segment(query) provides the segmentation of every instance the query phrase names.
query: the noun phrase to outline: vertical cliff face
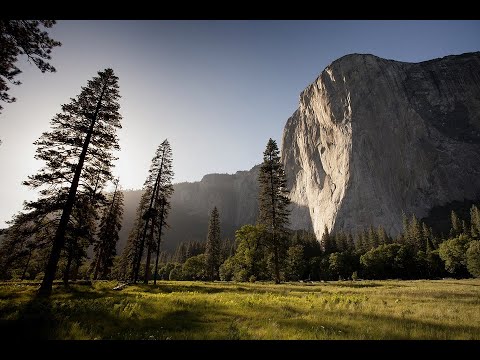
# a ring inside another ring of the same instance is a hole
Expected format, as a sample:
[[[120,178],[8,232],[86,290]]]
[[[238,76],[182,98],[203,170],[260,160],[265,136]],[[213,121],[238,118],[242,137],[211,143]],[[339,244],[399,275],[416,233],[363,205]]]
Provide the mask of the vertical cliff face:
[[[293,206],[291,224],[293,228],[311,228],[320,238],[325,226],[330,230],[342,229],[355,231],[371,224],[384,226],[391,235],[401,231],[402,211],[424,217],[434,205],[441,205],[450,201],[477,198],[480,193],[480,53],[476,52],[418,63],[405,63],[382,59],[371,55],[350,55],[340,58],[327,67],[317,79],[301,93],[299,108],[287,122],[283,133],[282,158],[288,178]]]

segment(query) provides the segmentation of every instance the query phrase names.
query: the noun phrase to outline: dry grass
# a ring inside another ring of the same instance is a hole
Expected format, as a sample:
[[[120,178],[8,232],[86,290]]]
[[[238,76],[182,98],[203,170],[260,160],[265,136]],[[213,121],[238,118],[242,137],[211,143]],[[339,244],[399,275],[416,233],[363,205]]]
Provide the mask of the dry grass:
[[[62,339],[476,339],[480,339],[480,279],[462,280],[414,281],[378,281],[336,282],[309,284],[292,283],[277,285],[265,283],[240,283],[160,282],[157,286],[149,285],[129,286],[121,291],[113,291],[114,282],[95,282],[93,286],[73,285],[69,290],[58,285],[49,301],[34,300],[36,286],[19,283],[0,283],[0,325],[6,337],[19,337]]]

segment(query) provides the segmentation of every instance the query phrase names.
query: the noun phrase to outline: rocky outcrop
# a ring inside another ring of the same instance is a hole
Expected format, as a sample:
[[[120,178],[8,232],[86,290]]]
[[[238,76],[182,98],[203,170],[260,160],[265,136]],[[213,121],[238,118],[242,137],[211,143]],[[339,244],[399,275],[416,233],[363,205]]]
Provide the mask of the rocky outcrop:
[[[402,211],[422,217],[426,216],[431,208],[455,200],[476,199],[480,192],[480,53],[476,52],[418,63],[406,63],[383,59],[372,55],[353,54],[340,58],[327,67],[316,80],[301,93],[299,109],[288,120],[283,133],[282,158],[288,178],[293,207],[290,225],[294,228],[311,228],[319,238],[325,227],[334,231],[339,229],[356,231],[368,225],[383,226],[391,234],[397,234],[401,229]]]

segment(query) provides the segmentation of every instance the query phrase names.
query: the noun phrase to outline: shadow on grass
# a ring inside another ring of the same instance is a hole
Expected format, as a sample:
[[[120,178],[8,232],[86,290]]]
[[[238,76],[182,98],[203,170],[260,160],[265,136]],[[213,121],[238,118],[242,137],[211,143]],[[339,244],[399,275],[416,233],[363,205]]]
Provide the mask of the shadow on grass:
[[[18,302],[14,300],[6,307],[2,307],[2,313],[15,320],[0,319],[0,338],[4,341],[13,341],[63,339],[92,339],[96,338],[111,339],[182,339],[191,337],[195,334],[202,334],[207,333],[206,327],[210,327],[207,310],[202,304],[192,304],[178,300],[163,310],[158,302],[154,303],[144,299],[137,299],[137,293],[122,293],[115,291],[71,287],[65,288],[59,287],[54,289],[50,298],[35,297],[33,291],[29,294],[31,299],[25,303]],[[211,305],[207,308],[214,313],[219,313],[216,305]]]
[[[35,297],[19,309],[17,319],[13,320],[0,320],[0,337],[3,341],[16,340],[35,339],[44,340],[52,338],[52,330],[56,328],[57,321],[53,315],[51,303],[50,299],[40,299]]]
[[[357,313],[350,319],[348,325],[333,322],[335,318],[340,318],[345,316],[345,312],[339,311],[333,311],[332,318],[327,318],[318,321],[302,319],[279,319],[281,326],[290,330],[309,332],[314,338],[321,339],[367,339],[376,340],[380,339],[389,340],[403,340],[407,339],[416,340],[425,340],[430,339],[434,340],[453,339],[460,337],[464,339],[480,339],[480,327],[465,325],[440,324],[418,319],[404,318],[378,314],[365,314]],[[466,338],[464,336],[465,333],[470,335]],[[369,328],[368,332],[365,331]]]
[[[249,292],[253,290],[257,291],[257,289],[254,289],[243,286],[239,286],[234,284],[228,284],[226,287],[224,284],[208,283],[202,283],[200,285],[178,282],[174,284],[165,284],[161,282],[157,282],[157,285],[148,284],[134,284],[130,285],[130,288],[134,287],[143,292],[156,294],[157,293],[189,292],[197,292],[203,294],[205,293],[208,294],[230,292]]]

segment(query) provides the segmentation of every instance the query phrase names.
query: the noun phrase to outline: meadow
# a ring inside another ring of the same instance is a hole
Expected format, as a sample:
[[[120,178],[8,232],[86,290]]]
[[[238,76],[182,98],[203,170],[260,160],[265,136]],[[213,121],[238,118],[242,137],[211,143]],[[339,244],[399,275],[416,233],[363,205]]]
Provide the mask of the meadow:
[[[34,298],[38,284],[34,282],[0,282],[0,329],[4,340],[11,338],[92,340],[99,339],[143,340],[212,339],[463,339],[480,339],[480,279],[445,280],[389,281],[343,281],[312,283],[286,283],[278,285],[271,283],[178,282],[164,280],[155,285],[130,285],[120,290],[112,290],[118,282],[98,281],[88,284],[73,284],[67,288],[60,284],[55,284],[53,293],[49,300]]]

